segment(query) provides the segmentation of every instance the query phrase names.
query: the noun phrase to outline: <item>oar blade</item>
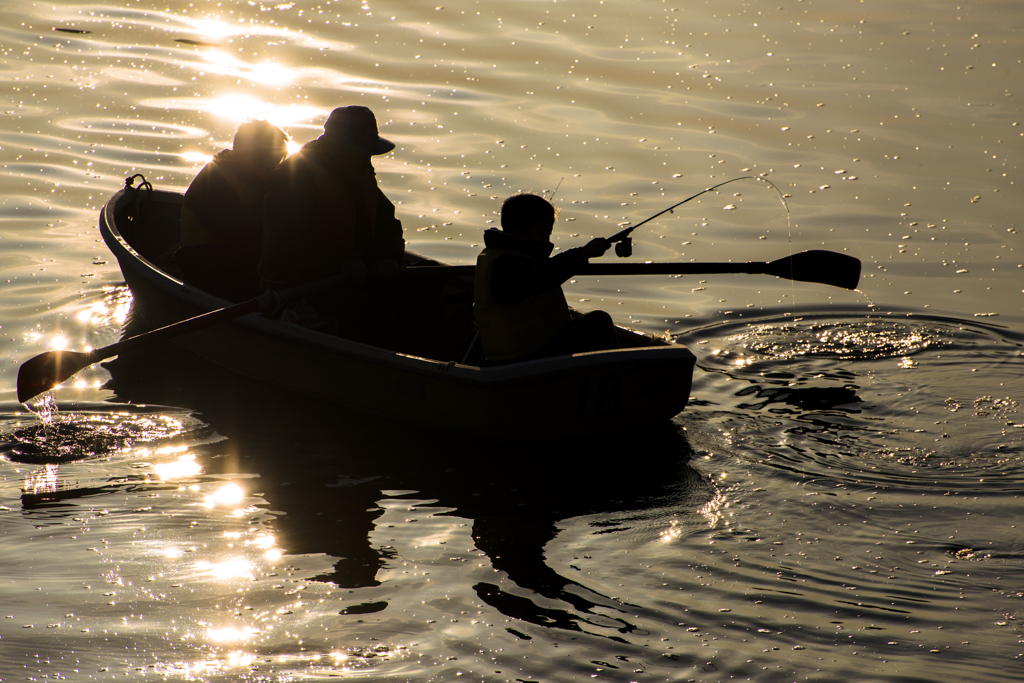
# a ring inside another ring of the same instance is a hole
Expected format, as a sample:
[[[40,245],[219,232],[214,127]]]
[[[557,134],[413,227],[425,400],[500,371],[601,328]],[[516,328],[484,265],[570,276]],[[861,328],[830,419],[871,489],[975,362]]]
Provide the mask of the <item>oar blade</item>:
[[[91,354],[72,351],[51,351],[39,355],[22,364],[19,370],[17,381],[17,394],[19,402],[25,403],[36,396],[57,386],[93,362]]]
[[[768,263],[765,273],[796,281],[820,283],[852,290],[857,289],[861,272],[861,263],[859,259],[845,254],[823,250],[812,250],[799,253]]]

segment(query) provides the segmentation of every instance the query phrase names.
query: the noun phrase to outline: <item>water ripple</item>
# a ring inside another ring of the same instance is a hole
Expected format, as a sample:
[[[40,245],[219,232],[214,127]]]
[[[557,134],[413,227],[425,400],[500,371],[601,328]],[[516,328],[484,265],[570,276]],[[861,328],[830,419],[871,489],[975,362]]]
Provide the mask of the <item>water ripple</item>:
[[[1024,409],[1013,389],[1024,384],[1021,343],[1012,332],[964,321],[916,316],[897,319],[836,319],[823,317],[793,321],[766,321],[706,328],[690,335],[691,344],[706,351],[698,360],[705,373],[695,379],[694,401],[705,425],[715,425],[727,451],[768,464],[779,474],[828,485],[876,487],[882,489],[1010,495],[1024,482]]]
[[[193,139],[207,136],[207,131],[195,127],[171,124],[155,120],[138,119],[129,121],[112,118],[94,118],[96,119],[64,120],[56,123],[59,127],[78,132],[105,133],[111,135],[168,139]]]

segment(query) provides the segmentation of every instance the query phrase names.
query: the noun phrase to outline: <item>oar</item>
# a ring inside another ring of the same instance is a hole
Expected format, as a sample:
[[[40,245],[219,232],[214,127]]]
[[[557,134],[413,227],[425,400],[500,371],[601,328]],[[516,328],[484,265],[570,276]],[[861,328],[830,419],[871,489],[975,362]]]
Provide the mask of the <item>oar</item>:
[[[767,274],[794,281],[818,283],[853,290],[858,286],[861,269],[861,261],[849,255],[823,250],[813,250],[799,253],[769,262],[714,262],[614,263],[591,263],[579,274],[584,275],[695,274]]]
[[[861,269],[861,261],[849,255],[823,250],[813,250],[799,253],[770,262],[703,262],[590,263],[578,274],[599,276],[612,275],[677,274],[682,275],[707,274],[767,274],[795,281],[818,283],[853,290],[858,286]],[[468,277],[475,274],[475,265],[462,266],[429,266],[405,268],[403,272],[411,274],[419,272]]]
[[[205,329],[254,312],[271,312],[283,303],[341,283],[351,279],[349,275],[335,275],[278,292],[270,291],[247,301],[213,311],[117,342],[108,346],[87,352],[57,350],[43,353],[23,363],[19,370],[17,382],[17,394],[19,402],[25,403],[38,395],[55,387],[90,365],[133,349],[157,343],[181,335]]]

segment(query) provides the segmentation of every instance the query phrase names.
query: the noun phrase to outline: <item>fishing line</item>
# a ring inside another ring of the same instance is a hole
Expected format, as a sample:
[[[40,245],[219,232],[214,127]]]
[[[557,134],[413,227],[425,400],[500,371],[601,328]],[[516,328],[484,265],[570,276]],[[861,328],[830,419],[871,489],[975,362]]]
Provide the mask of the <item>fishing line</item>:
[[[623,258],[631,255],[631,240],[629,236],[632,231],[650,221],[666,213],[673,213],[676,208],[707,193],[714,191],[723,186],[743,180],[754,180],[766,183],[776,191],[787,214],[787,223],[791,225],[790,211],[785,200],[785,196],[773,182],[761,176],[743,176],[724,181],[703,190],[661,211],[634,225],[625,228],[608,239],[609,243],[616,243],[616,254]]]
[[[609,238],[609,242],[616,243],[615,250],[617,257],[628,257],[632,255],[632,247],[630,233],[638,227],[666,213],[673,213],[676,208],[690,201],[731,183],[743,180],[754,180],[766,183],[776,192],[787,214],[787,221],[788,243],[792,249],[792,239],[791,234],[792,228],[790,211],[784,195],[776,185],[763,176],[743,176],[724,181],[707,188],[655,214],[635,225],[628,227]],[[791,276],[791,295],[795,306],[795,282]]]

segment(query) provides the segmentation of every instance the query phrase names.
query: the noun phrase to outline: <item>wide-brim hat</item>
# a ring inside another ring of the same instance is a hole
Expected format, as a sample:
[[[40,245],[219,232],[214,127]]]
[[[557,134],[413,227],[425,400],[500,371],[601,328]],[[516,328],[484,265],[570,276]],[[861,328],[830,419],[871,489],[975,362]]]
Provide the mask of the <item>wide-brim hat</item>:
[[[373,112],[366,107],[354,105],[337,108],[333,110],[324,126],[325,135],[329,138],[371,155],[385,154],[395,149],[395,144],[379,135],[377,123]]]

